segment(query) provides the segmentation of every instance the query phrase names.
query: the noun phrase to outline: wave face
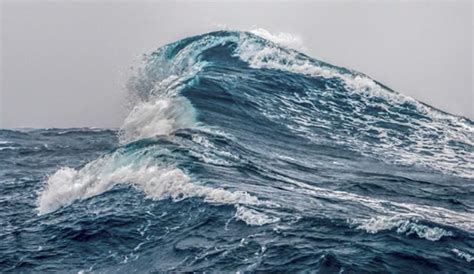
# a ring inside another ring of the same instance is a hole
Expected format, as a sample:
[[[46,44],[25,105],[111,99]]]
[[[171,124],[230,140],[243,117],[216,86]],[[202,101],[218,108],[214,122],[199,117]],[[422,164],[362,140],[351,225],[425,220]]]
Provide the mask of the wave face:
[[[165,46],[145,57],[143,65],[129,83],[134,105],[118,132],[98,129],[0,131],[1,203],[2,268],[11,271],[54,271],[67,269],[86,272],[201,271],[273,271],[370,272],[473,272],[474,245],[474,123],[468,119],[447,114],[392,90],[361,73],[322,62],[288,47],[286,42],[299,41],[288,35],[273,36],[262,29],[254,32],[220,31],[187,38]]]

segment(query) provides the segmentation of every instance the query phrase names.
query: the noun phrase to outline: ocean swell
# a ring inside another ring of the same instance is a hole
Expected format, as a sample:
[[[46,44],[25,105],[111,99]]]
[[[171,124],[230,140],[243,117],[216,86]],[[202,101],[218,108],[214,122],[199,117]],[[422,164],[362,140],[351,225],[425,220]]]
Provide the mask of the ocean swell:
[[[338,229],[345,235],[351,233],[382,238],[389,233],[402,245],[412,236],[430,242],[454,241],[474,232],[474,216],[472,212],[472,179],[474,175],[474,123],[468,119],[447,114],[414,99],[393,91],[364,74],[316,60],[292,48],[301,48],[301,39],[285,34],[273,35],[261,29],[251,32],[220,31],[187,38],[164,46],[144,57],[143,63],[129,82],[131,108],[118,133],[119,141],[117,147],[85,165],[65,166],[49,176],[37,197],[37,211],[42,216],[50,214],[52,219],[58,209],[69,210],[66,206],[102,195],[107,196],[108,191],[119,185],[129,185],[144,193],[149,199],[165,201],[172,207],[189,206],[184,200],[197,197],[200,213],[207,211],[215,215],[206,222],[223,226],[222,231],[209,233],[190,228],[192,248],[204,258],[216,251],[224,259],[227,253],[206,249],[215,235],[222,237],[218,242],[228,244],[251,236],[228,232],[237,227],[241,234],[259,232],[272,236],[255,244],[251,253],[263,261],[267,245],[280,248],[272,239],[311,239]],[[470,255],[457,249],[450,249],[451,253],[470,262]],[[191,257],[198,261],[201,256],[180,257],[179,265],[189,263]],[[312,224],[302,235],[300,227],[305,221]],[[2,141],[0,150],[7,151],[10,144]],[[311,249],[303,245],[295,255]],[[325,228],[323,232],[311,233],[319,227]],[[222,206],[221,210],[212,211],[215,205]],[[185,215],[187,210],[177,210]],[[237,250],[241,245],[231,247]]]

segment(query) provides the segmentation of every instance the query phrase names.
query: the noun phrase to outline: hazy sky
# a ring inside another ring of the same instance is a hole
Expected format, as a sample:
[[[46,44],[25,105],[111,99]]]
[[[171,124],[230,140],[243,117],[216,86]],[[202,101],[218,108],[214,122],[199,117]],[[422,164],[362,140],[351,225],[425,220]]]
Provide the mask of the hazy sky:
[[[221,24],[234,29],[248,30],[259,27],[275,32],[288,32],[302,37],[307,54],[316,58],[363,72],[395,90],[452,113],[474,118],[473,63],[473,5],[471,1],[336,1],[240,2],[190,2],[84,1],[65,2],[55,1],[1,1],[1,66],[0,127],[71,127],[80,126],[119,127],[125,115],[124,83],[130,73],[129,68],[141,54],[148,53],[162,45],[191,35],[217,30]]]

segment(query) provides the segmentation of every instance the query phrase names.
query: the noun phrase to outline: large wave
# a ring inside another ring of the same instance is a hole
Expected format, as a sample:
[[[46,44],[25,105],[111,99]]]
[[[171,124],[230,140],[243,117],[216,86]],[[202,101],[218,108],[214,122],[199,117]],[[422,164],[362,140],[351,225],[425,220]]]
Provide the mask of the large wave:
[[[383,197],[377,194],[371,195],[350,187],[353,181],[369,180],[367,173],[395,182],[431,179],[441,186],[449,176],[469,179],[474,177],[474,125],[469,119],[448,114],[393,91],[364,74],[318,61],[286,45],[300,41],[289,36],[274,36],[262,30],[251,32],[219,31],[184,39],[164,46],[146,57],[143,65],[131,79],[128,86],[133,95],[134,104],[119,132],[121,147],[77,169],[65,167],[50,176],[38,199],[39,214],[51,213],[76,201],[100,195],[119,184],[129,184],[144,192],[150,198],[180,200],[190,197],[202,198],[204,202],[235,205],[235,217],[253,226],[298,219],[307,215],[347,221],[348,226],[371,233],[395,229],[399,233],[432,240],[453,236],[452,228],[473,233],[474,215],[467,211],[454,211],[427,200],[420,204],[405,201],[403,197]]]

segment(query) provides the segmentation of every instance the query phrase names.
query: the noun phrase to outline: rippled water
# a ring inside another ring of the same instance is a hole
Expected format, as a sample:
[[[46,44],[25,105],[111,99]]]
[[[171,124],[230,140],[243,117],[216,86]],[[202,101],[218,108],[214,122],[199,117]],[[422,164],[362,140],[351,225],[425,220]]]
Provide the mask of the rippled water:
[[[363,74],[324,63],[251,33],[222,31],[184,39],[163,47],[145,57],[144,64],[128,84],[135,104],[119,130],[95,129],[48,129],[0,130],[0,255],[0,266],[4,271],[137,272],[164,271],[309,271],[348,273],[385,272],[410,273],[454,272],[469,273],[474,272],[474,122],[445,113],[391,90]]]

